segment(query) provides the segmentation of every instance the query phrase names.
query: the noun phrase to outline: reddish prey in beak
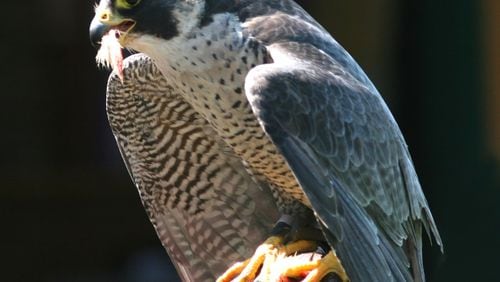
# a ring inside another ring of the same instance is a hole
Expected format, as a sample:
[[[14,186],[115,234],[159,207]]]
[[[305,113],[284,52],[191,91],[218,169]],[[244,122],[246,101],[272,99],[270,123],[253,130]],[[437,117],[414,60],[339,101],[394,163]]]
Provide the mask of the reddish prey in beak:
[[[118,75],[123,82],[123,60],[122,45],[125,40],[128,33],[134,26],[136,22],[129,20],[125,20],[120,24],[111,29],[103,36],[102,36],[100,44],[101,46],[97,54],[96,59],[98,65],[103,67],[112,68]]]
[[[114,72],[116,72],[121,80],[123,81],[123,58],[122,47],[119,41],[121,34],[120,30],[116,29],[112,29],[103,36],[101,42],[101,46],[97,54],[96,59],[98,65],[104,67],[108,68],[112,68]]]

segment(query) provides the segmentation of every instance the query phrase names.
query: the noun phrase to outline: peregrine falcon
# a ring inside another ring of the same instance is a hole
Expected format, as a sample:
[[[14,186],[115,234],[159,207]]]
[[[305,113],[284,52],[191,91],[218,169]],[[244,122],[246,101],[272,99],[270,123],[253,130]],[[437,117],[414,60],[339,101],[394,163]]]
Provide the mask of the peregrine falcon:
[[[298,278],[305,273],[305,281],[319,281],[332,272],[344,281],[425,281],[422,254],[422,227],[442,247],[442,242],[420,185],[402,134],[388,108],[375,87],[356,62],[323,27],[292,0],[101,0],[90,28],[91,42],[102,45],[97,60],[114,67],[107,89],[107,109],[110,123],[124,160],[157,233],[184,281],[271,281],[283,276]],[[327,250],[320,260],[282,267],[280,275],[273,276],[271,266],[278,256],[315,250],[318,244]],[[122,59],[121,48],[143,53]]]

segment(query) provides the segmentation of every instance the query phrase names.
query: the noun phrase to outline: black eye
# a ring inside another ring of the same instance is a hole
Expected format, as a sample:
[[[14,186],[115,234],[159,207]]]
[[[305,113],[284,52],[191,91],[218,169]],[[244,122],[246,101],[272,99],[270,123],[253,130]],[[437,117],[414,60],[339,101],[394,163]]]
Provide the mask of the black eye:
[[[138,5],[141,1],[142,0],[114,0],[116,1],[115,4],[118,9],[130,9]]]
[[[140,1],[141,0],[126,0],[127,4],[131,5],[129,6],[134,6],[138,4]]]

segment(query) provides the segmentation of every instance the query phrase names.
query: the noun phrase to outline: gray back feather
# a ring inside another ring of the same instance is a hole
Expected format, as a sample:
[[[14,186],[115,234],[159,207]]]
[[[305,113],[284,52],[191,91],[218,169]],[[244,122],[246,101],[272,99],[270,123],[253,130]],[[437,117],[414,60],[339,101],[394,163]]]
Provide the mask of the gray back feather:
[[[245,88],[253,109],[268,134],[284,156],[312,204],[328,240],[337,250],[353,281],[399,281],[424,280],[421,252],[421,226],[434,235],[437,243],[442,246],[441,240],[421,188],[403,137],[392,115],[374,86],[351,56],[318,24],[304,11],[291,1],[283,0],[270,3],[267,9],[253,9],[246,17],[246,33],[266,45],[274,63],[255,67],[247,76]],[[261,11],[265,11],[268,17],[260,17]],[[263,5],[269,1],[255,1]],[[276,7],[280,2],[284,8]]]

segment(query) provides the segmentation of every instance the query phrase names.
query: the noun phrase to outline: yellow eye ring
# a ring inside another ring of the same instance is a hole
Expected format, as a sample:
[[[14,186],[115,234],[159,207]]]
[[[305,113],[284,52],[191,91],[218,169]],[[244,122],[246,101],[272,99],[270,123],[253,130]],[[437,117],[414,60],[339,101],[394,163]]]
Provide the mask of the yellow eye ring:
[[[116,0],[116,7],[120,9],[130,9],[135,6],[139,4],[142,1],[140,0]]]

